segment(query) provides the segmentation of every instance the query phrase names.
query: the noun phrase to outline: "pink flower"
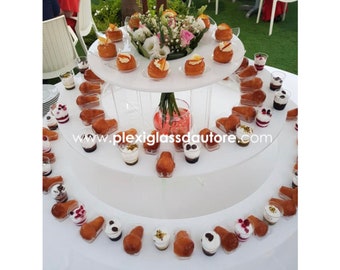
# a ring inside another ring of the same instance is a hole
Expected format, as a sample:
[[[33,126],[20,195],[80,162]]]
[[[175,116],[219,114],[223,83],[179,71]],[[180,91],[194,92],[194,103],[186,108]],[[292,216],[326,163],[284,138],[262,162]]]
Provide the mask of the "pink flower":
[[[182,29],[180,33],[181,43],[182,47],[185,47],[190,44],[190,41],[195,37],[190,31]]]

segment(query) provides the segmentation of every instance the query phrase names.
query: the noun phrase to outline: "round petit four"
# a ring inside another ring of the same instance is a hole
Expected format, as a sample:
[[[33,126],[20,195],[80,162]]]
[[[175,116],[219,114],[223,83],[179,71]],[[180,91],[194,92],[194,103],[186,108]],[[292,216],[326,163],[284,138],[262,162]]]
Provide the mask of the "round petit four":
[[[99,41],[97,48],[98,52],[98,55],[105,60],[109,60],[117,56],[117,54],[116,45],[106,38],[99,37],[98,39]]]
[[[254,229],[253,228],[253,227],[248,219],[238,219],[238,220],[234,227],[234,231],[237,236],[239,240],[239,241],[243,242],[247,240],[252,234]]]
[[[63,104],[59,103],[57,104],[53,104],[51,107],[52,113],[55,117],[58,122],[58,123],[63,124],[68,122],[69,120],[69,116],[67,108],[67,106]]]
[[[229,42],[220,42],[217,47],[216,46],[213,52],[213,57],[214,61],[221,63],[228,63],[231,61],[233,54],[232,44]]]
[[[61,81],[64,86],[66,90],[71,90],[75,88],[75,83],[73,70],[67,72],[63,74],[62,74],[59,76]]]
[[[127,165],[133,165],[137,163],[138,162],[139,154],[139,149],[138,144],[134,143],[123,143],[119,145],[119,149],[121,153],[123,160]]]
[[[112,41],[113,42],[121,41],[123,37],[123,35],[122,30],[114,24],[111,24],[110,22],[109,26],[105,32],[106,37]]]
[[[122,234],[122,228],[121,224],[119,220],[115,218],[113,218],[109,220],[106,225],[105,230],[106,235],[108,236],[110,240],[114,241],[118,241],[121,238]]]
[[[97,148],[97,143],[95,135],[91,132],[87,132],[83,134],[82,134],[80,139],[81,145],[84,151],[88,153],[95,151]]]
[[[155,245],[157,249],[162,250],[164,250],[168,248],[170,241],[170,235],[167,229],[162,227],[163,228],[157,228],[154,230],[152,238]]]
[[[50,130],[56,130],[58,127],[58,122],[54,116],[49,112],[48,112],[45,117],[45,122],[47,126]]]
[[[216,30],[215,33],[215,39],[219,41],[230,41],[232,38],[233,34],[232,30],[229,25],[225,23],[222,23],[218,25]]]
[[[279,209],[275,206],[271,204],[269,204],[265,206],[263,214],[264,219],[268,222],[268,224],[272,225],[276,223],[277,223],[281,216],[281,213]]]
[[[289,94],[286,90],[280,90],[275,93],[273,104],[274,109],[279,110],[283,110],[286,106],[287,102],[288,103],[290,95]]]
[[[68,197],[68,195],[65,187],[64,184],[60,183],[60,184],[53,185],[50,192],[51,196],[58,202],[63,202],[67,201]]]
[[[166,62],[166,58],[161,58],[159,59],[152,59],[149,64],[147,68],[147,70],[149,77],[156,79],[159,79],[164,78],[167,76],[169,69],[169,64],[167,60]]]
[[[195,76],[200,75],[204,72],[205,68],[205,65],[204,58],[197,54],[194,54],[191,58],[185,61],[184,70],[186,75],[189,76]]]
[[[123,71],[131,71],[135,69],[136,69],[137,66],[135,58],[132,54],[126,53],[119,53],[116,60],[116,63],[118,70]]]
[[[202,249],[204,254],[208,256],[213,256],[216,252],[221,244],[221,240],[219,235],[214,231],[207,231],[209,232],[205,232],[201,238]]]
[[[87,212],[84,206],[82,204],[78,206],[71,211],[70,211],[69,215],[71,220],[77,225],[79,226],[83,224],[87,219]]]
[[[251,136],[253,132],[252,128],[246,125],[239,125],[236,129],[236,143],[241,146],[245,146],[249,145],[251,138]]]
[[[272,116],[271,111],[270,109],[263,108],[259,110],[258,111],[256,117],[256,122],[257,126],[262,127],[267,127],[269,124]]]
[[[195,163],[199,160],[200,152],[200,148],[201,150],[200,144],[199,144],[195,142],[185,142],[183,146],[185,159],[188,163]]]
[[[51,151],[51,144],[48,138],[48,137],[43,135],[43,153],[47,153]]]

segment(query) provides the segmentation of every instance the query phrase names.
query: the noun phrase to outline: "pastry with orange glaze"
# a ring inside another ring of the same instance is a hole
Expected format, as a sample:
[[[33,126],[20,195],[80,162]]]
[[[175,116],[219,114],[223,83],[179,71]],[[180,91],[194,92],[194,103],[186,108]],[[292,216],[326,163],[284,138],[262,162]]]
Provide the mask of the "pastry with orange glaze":
[[[69,200],[65,202],[58,202],[52,206],[51,212],[54,217],[58,219],[63,219],[67,217],[71,211],[78,207],[78,202],[75,200]]]
[[[218,25],[216,30],[215,33],[215,39],[218,41],[230,41],[232,38],[233,34],[232,30],[229,25],[225,23],[222,23]]]
[[[82,121],[84,125],[90,125],[96,120],[103,118],[105,118],[105,114],[103,110],[101,109],[83,109],[80,114],[80,118]]]
[[[201,142],[206,149],[210,151],[212,151],[217,150],[220,146],[220,145],[216,138],[217,138],[217,133],[214,132],[207,128],[203,128],[199,133]]]
[[[182,257],[189,257],[192,255],[194,248],[194,243],[191,238],[187,231],[181,230],[176,234],[174,242],[174,252],[177,256]]]
[[[53,141],[58,139],[58,132],[51,130],[45,127],[42,128],[43,136],[46,136],[47,137],[49,141]]]
[[[54,163],[56,161],[55,154],[52,152],[47,152],[49,153],[43,152],[43,157],[47,157],[50,161],[50,163]]]
[[[130,233],[125,236],[123,241],[123,245],[125,252],[131,255],[133,255],[139,253],[142,247],[142,239],[144,231],[144,228],[141,226],[136,226],[136,227],[132,229]]]
[[[113,42],[117,42],[122,40],[123,36],[122,30],[119,27],[118,28],[116,24],[111,24],[110,22],[109,26],[105,32],[106,37]]]
[[[101,232],[105,221],[103,217],[101,216],[96,217],[96,218],[89,222],[85,222],[82,226],[81,224],[80,233],[80,234],[83,239],[88,241],[90,242],[94,241],[99,234]]]
[[[245,93],[247,92],[251,92],[258,89],[261,89],[263,85],[263,83],[262,79],[258,77],[255,77],[249,80],[245,80],[240,82],[240,88],[241,92]]]
[[[205,64],[204,59],[203,57],[197,54],[194,54],[191,58],[185,61],[184,70],[186,75],[189,76],[195,76],[200,75],[204,72],[205,68]]]
[[[207,15],[202,13],[203,14],[201,14],[197,17],[203,20],[202,21],[204,22],[206,28],[209,29],[211,24],[210,21],[210,17]]]
[[[232,114],[237,116],[241,119],[240,120],[250,123],[254,121],[257,113],[254,107],[250,106],[234,106],[232,109]]]
[[[87,69],[84,74],[84,79],[90,82],[101,83],[102,85],[105,81],[98,77],[91,69]]]
[[[156,163],[156,170],[159,176],[159,177],[163,177],[166,178],[171,177],[175,167],[175,163],[173,159],[172,154],[168,151],[163,151],[160,155],[160,156]]]
[[[117,130],[118,126],[117,120],[113,118],[111,119],[107,119],[101,118],[97,120],[95,120],[92,124],[92,128],[97,134],[105,136],[110,134]]]
[[[239,124],[240,124],[240,118],[237,116],[232,114],[228,117],[222,117],[216,120],[216,127],[218,128],[227,134],[232,134],[236,132],[236,129]]]
[[[266,93],[263,91],[259,89],[260,90],[256,90],[253,92],[242,94],[241,97],[240,104],[250,106],[262,106],[262,105],[266,98]]]
[[[98,53],[98,54],[101,58],[105,60],[109,60],[117,56],[117,54],[116,45],[110,41],[110,39],[100,37],[98,38],[99,42],[97,47]]]
[[[150,133],[145,141],[144,140],[143,147],[146,154],[156,154],[157,151],[160,145],[160,141],[159,137],[160,135],[158,131],[157,130],[153,130],[152,129],[151,134]]]
[[[134,30],[135,29],[139,28],[140,22],[140,16],[141,14],[137,12],[133,14],[130,19],[128,23],[129,27]]]
[[[118,70],[128,72],[126,71],[131,71],[135,69],[136,69],[137,65],[135,58],[132,54],[128,53],[119,53],[116,60],[116,63]]]
[[[268,224],[262,220],[253,215],[249,215],[247,219],[248,219],[252,226],[254,230],[254,234],[260,237],[262,237],[267,234],[268,230]]]
[[[230,42],[226,42],[226,41],[224,42],[220,42],[215,48],[213,52],[213,60],[219,63],[229,63],[231,60],[233,56],[233,52],[232,45]]]
[[[118,132],[116,135],[116,140],[118,143],[119,144],[132,143],[134,140],[134,138],[137,134],[137,130],[134,128],[130,128],[130,129],[123,131]]]
[[[79,85],[79,89],[80,91],[83,95],[94,94],[101,94],[102,87],[100,82],[96,82],[84,81]]]
[[[279,195],[284,199],[292,199],[297,207],[298,207],[298,187],[294,188],[289,187],[285,186],[281,186],[279,190]]]
[[[152,78],[157,79],[161,79],[166,77],[168,73],[169,69],[169,64],[167,60],[166,62],[166,58],[161,58],[159,59],[152,59],[149,64],[147,68],[148,75]]]
[[[298,108],[294,108],[288,111],[287,112],[286,120],[297,120],[298,114]]]
[[[238,247],[239,243],[238,237],[237,237],[235,233],[231,232],[230,232],[226,229],[220,226],[216,226],[214,229],[215,232],[220,236],[221,240],[221,245],[224,249],[225,251],[230,252],[234,250]]]
[[[281,212],[283,216],[290,216],[295,215],[297,210],[296,207],[296,201],[295,203],[292,199],[286,200],[275,198],[271,198],[269,201],[269,203],[277,207]]]
[[[248,65],[248,66],[238,73],[238,76],[241,81],[251,79],[256,76],[258,72],[256,68],[252,65]]]
[[[45,193],[49,192],[50,188],[54,185],[58,184],[62,184],[63,182],[63,177],[58,175],[58,176],[49,177],[47,176],[43,176],[42,181],[42,189],[44,193]]]
[[[100,102],[99,101],[99,96],[96,94],[92,94],[90,95],[81,95],[76,98],[76,103],[80,108],[81,109],[89,109],[94,107],[99,106]]]
[[[249,61],[247,57],[244,57],[240,65],[236,71],[235,72],[235,73],[239,73],[240,72],[247,67],[248,67],[249,63]]]

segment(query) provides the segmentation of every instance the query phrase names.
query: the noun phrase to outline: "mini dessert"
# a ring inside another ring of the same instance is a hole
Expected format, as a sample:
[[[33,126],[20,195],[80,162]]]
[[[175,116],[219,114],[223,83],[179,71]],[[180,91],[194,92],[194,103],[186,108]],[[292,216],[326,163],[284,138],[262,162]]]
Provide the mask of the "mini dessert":
[[[281,186],[279,190],[279,195],[284,199],[292,199],[296,206],[297,208],[298,206],[298,188],[293,188],[285,186]]]
[[[53,152],[47,152],[49,153],[43,152],[43,158],[45,157],[49,159],[51,164],[55,162],[56,160],[55,156]]]
[[[238,219],[238,220],[235,224],[234,229],[235,233],[237,236],[239,240],[239,241],[244,242],[252,235],[254,229],[253,228],[249,220],[247,219]]]
[[[96,150],[97,148],[97,142],[96,138],[94,134],[90,132],[88,132],[81,135],[80,142],[82,147],[85,152],[90,153]]]
[[[58,123],[63,124],[69,121],[69,116],[67,108],[67,106],[63,104],[57,103],[59,104],[53,104],[51,107],[52,113],[55,117],[58,122]]]
[[[142,247],[142,239],[144,231],[144,228],[141,226],[136,226],[136,227],[132,229],[130,233],[125,236],[123,241],[123,245],[125,252],[131,255],[135,255],[139,253]]]
[[[257,75],[258,72],[256,68],[252,65],[248,65],[248,66],[238,73],[238,76],[241,82],[247,80],[249,80],[253,78]]]
[[[240,125],[240,118],[237,116],[232,114],[228,117],[223,117],[216,120],[216,127],[218,128],[227,134],[234,134],[236,131],[237,126]]]
[[[279,110],[283,110],[286,106],[289,100],[289,95],[287,91],[283,90],[280,90],[275,93],[273,104],[274,109]]]
[[[82,119],[83,124],[87,126],[90,125],[97,120],[103,118],[103,119],[105,118],[105,114],[104,110],[100,109],[85,109],[81,111],[80,116],[81,121]]]
[[[86,222],[87,218],[87,212],[84,206],[85,205],[80,204],[80,205],[70,212],[69,215],[70,219],[77,225],[80,226]]]
[[[137,134],[137,130],[134,128],[130,128],[130,129],[123,131],[118,132],[115,137],[116,137],[116,142],[119,144],[127,143],[131,143],[135,141],[135,138]]]
[[[298,114],[298,108],[294,108],[292,109],[287,111],[286,121],[287,120],[297,120]]]
[[[260,90],[255,90],[254,92],[248,93],[241,95],[241,98],[240,103],[243,105],[253,106],[258,107],[262,106],[262,105],[266,98],[266,94],[264,91]]]
[[[175,163],[174,161],[171,153],[167,151],[163,151],[160,155],[160,156],[156,163],[156,170],[158,174],[159,178],[160,177],[166,178],[171,177],[175,167]]]
[[[218,249],[221,244],[221,239],[219,235],[214,231],[207,231],[209,232],[205,232],[201,238],[202,249],[204,254],[208,256],[212,256],[216,253]]]
[[[292,182],[292,187],[294,188],[298,187],[298,171],[296,171],[293,173]]]
[[[117,56],[117,54],[116,45],[110,41],[110,39],[99,37],[98,40],[99,40],[97,48],[98,52],[98,55],[104,60],[110,60]]]
[[[185,61],[184,70],[185,74],[188,76],[195,76],[203,74],[203,73],[205,69],[205,65],[204,58],[197,54],[194,54],[191,58]]]
[[[42,172],[43,176],[47,176],[51,174],[52,172],[52,166],[50,162],[49,158],[43,156],[42,168]]]
[[[226,229],[220,226],[216,226],[214,229],[215,232],[220,236],[221,240],[221,245],[225,251],[230,252],[234,250],[238,247],[239,243],[238,237],[237,237],[235,233],[231,232],[230,232]]]
[[[166,250],[168,247],[170,243],[170,235],[167,229],[162,227],[163,228],[158,228],[154,230],[152,238],[153,242],[157,249],[162,250]]]
[[[199,133],[200,136],[200,140],[203,145],[208,151],[212,151],[217,150],[220,146],[218,138],[219,137],[217,133],[207,128],[203,128]]]
[[[99,97],[97,94],[92,94],[90,95],[79,95],[76,99],[76,103],[82,111],[84,109],[89,109],[94,107],[99,106],[100,102]]]
[[[251,138],[251,137],[253,133],[253,129],[250,127],[246,125],[239,125],[236,129],[236,143],[241,146],[245,146],[249,145]]]
[[[43,153],[47,153],[51,151],[51,144],[48,138],[48,137],[43,135],[42,139],[43,143],[43,145],[42,149]]]
[[[182,152],[184,151],[183,146],[183,141],[184,135],[185,137],[187,133],[180,132],[176,134],[175,133],[174,146],[176,151],[178,152]]]
[[[283,85],[283,80],[285,76],[285,74],[281,72],[277,71],[272,73],[272,77],[270,83],[270,90],[276,91],[277,90],[281,89],[282,83]]]
[[[119,53],[116,60],[116,63],[118,70],[126,72],[135,70],[137,68],[137,64],[135,58],[132,54],[128,53]]]
[[[58,202],[64,202],[68,200],[68,195],[65,187],[64,184],[60,183],[61,184],[56,184],[52,186],[51,191],[50,193],[53,198]]]
[[[53,185],[62,184],[63,182],[63,177],[58,175],[58,176],[49,177],[43,176],[42,181],[42,189],[44,193],[48,193]]]
[[[140,16],[141,14],[137,12],[135,13],[131,16],[129,21],[128,24],[130,28],[134,30],[134,29],[138,29],[140,24]]]
[[[47,129],[49,128],[43,127],[42,132],[43,132],[43,136],[47,136],[49,141],[53,141],[58,139],[58,132]]]
[[[231,29],[229,25],[225,23],[222,23],[218,25],[217,28],[215,32],[215,39],[218,41],[230,41],[232,39],[233,35],[232,29]]]
[[[211,24],[210,21],[210,17],[208,15],[201,13],[203,14],[201,14],[197,17],[199,18],[204,22],[206,30],[207,29],[209,29]]]
[[[149,76],[150,77],[156,79],[161,79],[166,77],[168,73],[169,69],[169,64],[167,60],[166,62],[166,58],[162,58],[158,59],[152,59],[149,64],[147,68],[147,72]]]
[[[105,221],[103,217],[102,216],[98,216],[98,217],[92,220],[91,222],[85,223],[82,226],[81,224],[80,233],[81,237],[85,240],[89,242],[90,242],[94,241],[101,231]]]
[[[269,203],[275,205],[281,211],[283,216],[291,216],[296,214],[296,204],[297,202],[291,199],[289,200],[284,200],[276,198],[271,198],[269,201]]]
[[[119,220],[115,218],[112,218],[107,222],[105,230],[106,235],[108,236],[110,240],[114,241],[118,241],[121,238],[122,234],[122,228],[121,224]]]
[[[153,130],[152,129],[151,134],[148,135],[146,139],[143,143],[143,147],[146,154],[156,154],[160,145],[159,135],[160,135],[158,131],[157,130]]]
[[[254,61],[254,65],[256,69],[260,71],[261,69],[262,71],[266,63],[268,56],[267,54],[263,53],[256,53],[255,56]]]
[[[106,37],[112,41],[113,42],[117,42],[122,40],[123,36],[122,30],[119,27],[118,28],[116,24],[111,24],[110,22],[109,26],[105,32]]]
[[[59,76],[60,79],[66,90],[71,90],[75,88],[75,83],[73,70],[69,71],[68,71],[60,75]]]
[[[58,219],[65,219],[69,214],[69,213],[77,207],[78,207],[78,202],[75,200],[69,200],[65,202],[58,202],[52,206],[51,212],[53,216],[57,218]]]
[[[174,242],[174,252],[177,256],[182,257],[189,257],[192,255],[194,248],[194,243],[191,238],[187,231],[181,230],[176,234]]]
[[[118,125],[117,120],[113,118],[111,119],[105,119],[101,118],[97,120],[95,120],[92,124],[92,128],[96,133],[96,134],[104,136],[108,135],[116,131],[118,127]]]
[[[58,123],[56,119],[52,114],[51,112],[48,112],[45,117],[45,122],[47,126],[50,130],[56,130],[58,127]]]
[[[134,165],[138,162],[139,154],[139,148],[138,144],[133,142],[134,143],[123,143],[118,146],[122,156],[124,162],[128,165]]]
[[[235,72],[237,74],[241,72],[241,71],[247,67],[248,67],[249,63],[249,61],[247,57],[244,57],[241,64]]]
[[[256,217],[256,216],[251,215],[246,219],[248,219],[254,230],[254,234],[257,236],[262,237],[267,234],[268,230],[268,224],[262,220]]]
[[[263,108],[259,110],[258,111],[256,115],[256,125],[263,128],[268,126],[272,117],[271,110],[269,109]]]
[[[269,225],[273,225],[273,224],[277,223],[281,216],[281,213],[279,209],[275,205],[271,204],[267,204],[264,208],[263,216],[265,220],[266,221],[267,221]]]
[[[220,42],[215,48],[213,52],[213,60],[219,63],[229,63],[231,60],[233,56],[233,52],[232,45],[230,42]]]
[[[77,65],[80,73],[83,74],[84,74],[87,69],[89,68],[89,64],[86,56],[80,56],[77,60]]]
[[[99,83],[103,84],[104,82],[104,80],[103,80],[96,75],[91,69],[87,69],[84,74],[84,78],[86,81]]]
[[[79,85],[79,89],[80,91],[83,95],[94,94],[101,94],[102,88],[102,86],[100,82],[96,82],[84,81]]]
[[[253,122],[256,116],[256,111],[254,107],[250,106],[234,106],[232,109],[232,114],[238,116],[240,120],[250,123]]]
[[[200,148],[201,148],[199,144],[195,142],[189,142],[191,141],[184,143],[183,147],[184,151],[185,160],[189,163],[195,163],[199,160],[200,152]]]
[[[240,82],[240,89],[242,93],[253,92],[254,90],[261,89],[263,85],[263,83],[262,79],[258,77],[254,77],[254,78],[248,80],[244,80]]]

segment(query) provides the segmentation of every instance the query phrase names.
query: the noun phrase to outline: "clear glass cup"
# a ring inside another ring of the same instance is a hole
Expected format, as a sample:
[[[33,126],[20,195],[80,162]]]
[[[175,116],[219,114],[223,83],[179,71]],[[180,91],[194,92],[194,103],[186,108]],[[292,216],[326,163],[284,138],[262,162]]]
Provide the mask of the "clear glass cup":
[[[77,66],[78,68],[80,73],[84,74],[84,72],[89,68],[88,59],[87,61],[87,56],[79,56],[76,60]]]
[[[262,52],[258,52],[254,54],[254,64],[255,68],[259,71],[263,70],[264,67],[269,56],[268,54]]]
[[[280,89],[282,90],[279,90],[275,93],[273,103],[273,108],[277,110],[284,110],[289,100],[291,95],[290,91],[289,91],[285,89]]]
[[[73,70],[71,70],[64,73],[59,76],[66,90],[70,90],[75,89],[75,85],[74,74]]]
[[[281,89],[282,83],[283,85],[283,81],[285,78],[285,73],[280,71],[273,71],[271,74],[270,89],[274,91]]]
[[[43,155],[42,171],[43,176],[47,176],[51,174],[52,172],[52,166],[49,158],[44,156]]]

